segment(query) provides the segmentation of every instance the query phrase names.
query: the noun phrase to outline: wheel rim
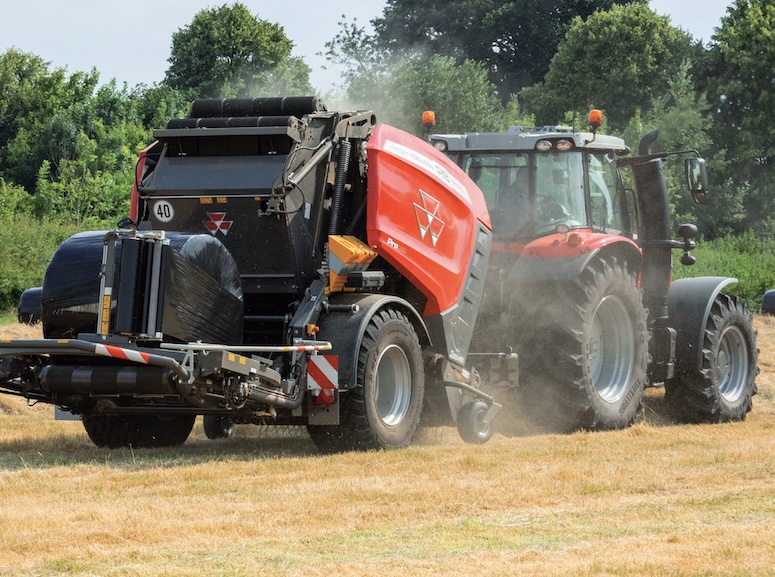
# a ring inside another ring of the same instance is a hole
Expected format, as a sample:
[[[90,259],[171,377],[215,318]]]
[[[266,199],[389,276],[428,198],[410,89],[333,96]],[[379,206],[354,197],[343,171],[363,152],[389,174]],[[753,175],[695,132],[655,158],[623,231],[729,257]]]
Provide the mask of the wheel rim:
[[[721,395],[728,402],[735,402],[740,398],[745,388],[748,372],[748,348],[742,331],[736,326],[730,326],[725,329],[721,335],[717,357],[717,378]]]
[[[610,295],[601,300],[595,312],[592,327],[589,358],[592,378],[596,391],[605,402],[612,403],[621,399],[629,388],[635,360],[635,341],[633,323],[625,305],[619,298]]]
[[[412,376],[410,363],[403,349],[397,345],[391,345],[382,350],[377,360],[374,397],[377,412],[384,425],[393,426],[402,422],[408,411],[411,399]]]
[[[485,438],[489,436],[491,423],[483,424],[487,413],[486,409],[483,408],[476,411],[473,420],[476,435],[481,438]]]

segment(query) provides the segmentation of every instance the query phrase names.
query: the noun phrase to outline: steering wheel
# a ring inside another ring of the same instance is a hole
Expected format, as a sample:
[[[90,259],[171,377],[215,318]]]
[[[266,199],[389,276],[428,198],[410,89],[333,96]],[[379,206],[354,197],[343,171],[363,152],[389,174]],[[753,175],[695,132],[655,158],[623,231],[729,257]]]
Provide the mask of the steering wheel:
[[[569,219],[570,215],[562,204],[558,202],[551,196],[538,194],[536,197],[536,217],[539,222],[549,223],[565,221]]]

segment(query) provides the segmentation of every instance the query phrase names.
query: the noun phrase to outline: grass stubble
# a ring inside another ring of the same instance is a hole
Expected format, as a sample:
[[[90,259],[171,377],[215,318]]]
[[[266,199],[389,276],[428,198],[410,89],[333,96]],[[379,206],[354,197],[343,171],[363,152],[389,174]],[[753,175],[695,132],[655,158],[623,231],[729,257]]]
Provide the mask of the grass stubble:
[[[253,427],[241,427],[235,440],[208,441],[199,424],[183,448],[156,450],[109,450],[94,448],[78,422],[53,420],[51,406],[26,407],[24,400],[0,396],[0,576],[146,576],[339,575],[422,576],[426,575],[701,576],[775,575],[775,318],[757,316],[761,374],[752,412],[744,423],[694,426],[669,424],[660,389],[647,392],[643,422],[623,431],[563,435],[497,436],[484,446],[464,445],[453,429],[425,430],[414,445],[401,451],[319,455],[303,436],[277,436]],[[2,337],[27,337],[23,328],[4,327]]]

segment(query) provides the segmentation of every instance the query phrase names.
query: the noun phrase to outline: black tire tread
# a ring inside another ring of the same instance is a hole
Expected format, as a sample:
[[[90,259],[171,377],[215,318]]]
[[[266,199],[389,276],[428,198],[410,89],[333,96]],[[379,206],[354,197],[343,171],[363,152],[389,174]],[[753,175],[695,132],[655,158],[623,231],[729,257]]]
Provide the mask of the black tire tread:
[[[666,384],[666,401],[675,419],[687,423],[714,423],[743,421],[752,408],[752,398],[758,391],[755,379],[759,372],[758,363],[759,350],[756,345],[757,334],[752,325],[752,316],[743,303],[736,297],[721,293],[715,299],[705,325],[703,345],[702,368],[695,372],[680,375]],[[719,345],[719,335],[726,325],[735,324],[741,329],[747,340],[749,359],[749,370],[745,387],[742,396],[733,404],[726,403],[714,378],[715,355]]]
[[[207,438],[213,440],[230,438],[234,435],[235,427],[234,423],[229,417],[217,415],[205,415],[203,418],[203,430]]]
[[[613,255],[607,255],[593,260],[577,279],[570,283],[551,283],[538,287],[515,314],[517,347],[520,357],[520,375],[523,382],[522,402],[528,402],[536,424],[564,432],[581,429],[600,430],[624,428],[633,423],[642,403],[642,393],[647,381],[647,369],[649,361],[648,346],[647,313],[641,302],[641,290],[637,287],[636,276],[629,269],[626,261],[621,261]],[[602,292],[614,283],[624,288],[631,307],[636,334],[636,357],[632,375],[636,385],[625,395],[630,397],[621,414],[613,415],[599,411],[596,402],[594,388],[587,373],[588,355],[586,344],[585,325],[588,321],[590,306],[602,297]]]
[[[195,420],[195,415],[181,415],[164,418],[154,415],[96,415],[84,414],[83,419],[83,425],[90,439],[99,447],[112,448],[130,447],[135,448],[155,448],[177,446],[182,445],[188,437],[193,427]]]
[[[408,445],[419,424],[424,386],[422,351],[417,333],[406,315],[397,309],[388,307],[380,310],[371,317],[364,332],[359,351],[357,365],[357,381],[353,389],[340,395],[340,424],[336,426],[309,426],[308,430],[313,441],[319,449],[325,452],[338,452],[350,450],[394,449]],[[418,369],[420,374],[413,387],[413,396],[420,398],[414,400],[412,408],[407,416],[408,422],[402,423],[408,432],[397,444],[382,435],[379,430],[371,421],[367,405],[368,401],[364,383],[366,376],[366,366],[371,352],[377,347],[383,327],[390,322],[400,323],[409,333],[419,360]]]

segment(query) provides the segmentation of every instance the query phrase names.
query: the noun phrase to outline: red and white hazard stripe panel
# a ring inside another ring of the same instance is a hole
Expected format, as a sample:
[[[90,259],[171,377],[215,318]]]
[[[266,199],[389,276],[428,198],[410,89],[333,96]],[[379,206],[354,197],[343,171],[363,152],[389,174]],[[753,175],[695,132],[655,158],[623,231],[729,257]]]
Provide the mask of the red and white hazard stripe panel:
[[[328,405],[334,403],[335,393],[338,388],[338,355],[314,355],[309,358],[307,369],[307,387],[315,399],[315,404],[321,404]]]
[[[321,389],[338,390],[338,355],[315,355],[310,357],[308,364],[308,390],[312,391]]]

